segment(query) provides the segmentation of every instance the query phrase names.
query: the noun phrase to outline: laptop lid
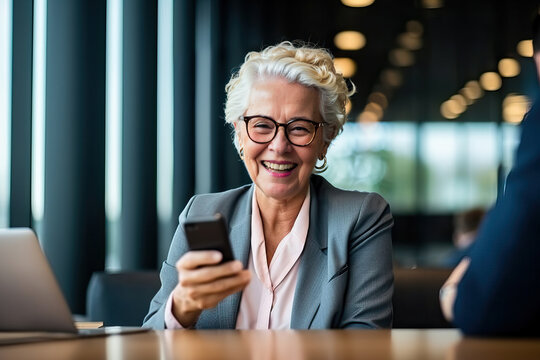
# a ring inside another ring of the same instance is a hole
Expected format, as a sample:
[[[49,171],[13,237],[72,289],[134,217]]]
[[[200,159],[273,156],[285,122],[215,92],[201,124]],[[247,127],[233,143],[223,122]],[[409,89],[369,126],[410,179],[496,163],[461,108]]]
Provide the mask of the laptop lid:
[[[70,310],[46,258],[33,231],[27,228],[0,229],[0,331],[44,331],[78,333],[73,321]]]

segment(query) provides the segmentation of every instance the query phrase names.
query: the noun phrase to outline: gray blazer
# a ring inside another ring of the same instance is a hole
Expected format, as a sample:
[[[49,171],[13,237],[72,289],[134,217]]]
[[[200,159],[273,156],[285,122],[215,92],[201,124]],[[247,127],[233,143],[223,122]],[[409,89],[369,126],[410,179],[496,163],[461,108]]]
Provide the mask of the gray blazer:
[[[365,328],[389,328],[392,324],[392,305],[393,281],[391,231],[393,220],[389,207],[383,198],[374,193],[346,191],[335,188],[320,176],[312,175],[311,182],[310,225],[301,261],[291,315],[291,329]],[[179,217],[179,225],[172,241],[167,259],[163,264],[160,275],[162,286],[151,302],[143,327],[164,329],[164,308],[169,295],[177,284],[176,262],[188,249],[183,226],[187,218],[221,212],[229,223],[229,234],[234,255],[247,267],[250,249],[252,184],[224,192],[193,196]],[[195,327],[202,329],[234,329],[239,309],[241,293],[236,293],[222,300],[215,308],[203,311]]]

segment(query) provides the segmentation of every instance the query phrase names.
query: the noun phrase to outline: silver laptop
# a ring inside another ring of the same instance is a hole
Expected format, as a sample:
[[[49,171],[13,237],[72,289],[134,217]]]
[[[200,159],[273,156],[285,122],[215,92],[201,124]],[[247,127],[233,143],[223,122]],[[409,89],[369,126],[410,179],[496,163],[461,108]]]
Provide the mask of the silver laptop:
[[[0,229],[0,345],[50,339],[67,338],[92,335],[103,335],[127,332],[145,331],[145,329],[134,327],[107,327],[99,329],[83,330],[77,330],[72,318],[70,310],[47,260],[33,231],[27,228]]]

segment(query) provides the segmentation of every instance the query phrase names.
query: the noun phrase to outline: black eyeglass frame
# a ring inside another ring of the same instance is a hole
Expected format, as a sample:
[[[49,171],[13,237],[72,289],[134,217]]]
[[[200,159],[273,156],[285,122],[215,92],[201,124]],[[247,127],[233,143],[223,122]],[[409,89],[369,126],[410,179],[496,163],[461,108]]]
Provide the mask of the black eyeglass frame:
[[[316,137],[318,128],[327,125],[323,122],[318,122],[302,118],[294,118],[286,123],[279,123],[270,117],[262,115],[254,115],[252,116],[240,116],[240,120],[242,120],[245,122],[247,134],[250,140],[258,144],[265,144],[269,143],[274,140],[277,134],[280,127],[284,127],[285,136],[290,143],[295,146],[301,147],[305,147],[310,145]],[[275,125],[275,129],[274,134],[270,140],[262,142],[254,140],[250,135],[248,123],[252,118],[263,118],[272,121]],[[296,144],[290,140],[287,130],[288,126],[297,121],[305,121],[311,123],[315,126],[315,130],[313,136],[309,142],[303,145]]]

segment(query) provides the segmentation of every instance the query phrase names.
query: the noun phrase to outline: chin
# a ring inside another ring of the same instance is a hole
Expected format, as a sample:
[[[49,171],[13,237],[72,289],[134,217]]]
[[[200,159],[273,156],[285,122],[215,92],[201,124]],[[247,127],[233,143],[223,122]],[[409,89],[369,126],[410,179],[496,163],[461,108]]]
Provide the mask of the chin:
[[[300,195],[303,191],[298,187],[285,184],[265,184],[265,186],[261,187],[262,192],[268,197],[270,197],[276,200],[284,200],[291,199]]]

